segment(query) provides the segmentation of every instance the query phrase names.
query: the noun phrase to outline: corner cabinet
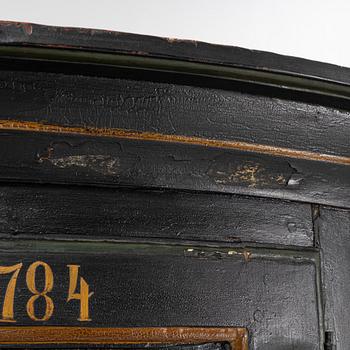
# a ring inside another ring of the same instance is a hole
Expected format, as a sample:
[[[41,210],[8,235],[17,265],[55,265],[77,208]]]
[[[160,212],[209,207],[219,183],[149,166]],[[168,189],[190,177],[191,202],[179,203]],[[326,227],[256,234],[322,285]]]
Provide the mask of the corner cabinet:
[[[26,23],[0,22],[0,349],[137,349],[172,350],[347,350],[350,343],[350,69],[263,52],[196,42],[87,29],[50,27]]]

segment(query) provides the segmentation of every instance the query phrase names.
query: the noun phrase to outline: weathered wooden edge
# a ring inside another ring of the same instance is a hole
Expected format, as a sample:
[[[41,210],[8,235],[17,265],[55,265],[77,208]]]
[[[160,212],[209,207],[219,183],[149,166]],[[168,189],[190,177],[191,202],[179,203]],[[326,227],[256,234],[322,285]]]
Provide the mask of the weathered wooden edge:
[[[274,72],[236,67],[224,66],[202,63],[150,57],[141,57],[133,55],[125,55],[113,53],[104,53],[62,49],[30,47],[4,46],[0,45],[0,58],[9,59],[39,60],[43,62],[49,62],[51,61],[65,63],[91,64],[100,67],[129,68],[152,72],[159,72],[178,73],[195,77],[219,78],[223,80],[251,83],[267,87],[270,86],[285,90],[306,92],[320,96],[340,98],[346,103],[350,98],[350,89],[348,85],[317,79],[306,78],[298,76],[278,73]]]
[[[225,66],[240,67],[248,68],[264,72],[276,72],[288,75],[300,76],[350,85],[350,69],[330,64],[304,59],[260,51],[221,45],[210,44],[198,41],[163,38],[151,36],[92,29],[56,27],[29,23],[0,21],[0,44],[5,45],[14,45],[85,50],[128,54],[144,57],[154,57],[176,59],[191,62],[199,62]]]

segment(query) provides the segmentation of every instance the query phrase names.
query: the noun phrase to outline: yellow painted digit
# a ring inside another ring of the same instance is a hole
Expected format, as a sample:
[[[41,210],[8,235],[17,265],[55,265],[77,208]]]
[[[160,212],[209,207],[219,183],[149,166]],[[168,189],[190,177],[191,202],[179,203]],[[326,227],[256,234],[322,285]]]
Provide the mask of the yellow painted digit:
[[[66,265],[69,269],[69,288],[67,302],[71,300],[80,300],[80,317],[77,319],[80,321],[92,321],[89,317],[89,298],[93,295],[93,291],[89,293],[89,286],[85,280],[80,276],[80,293],[75,293],[77,285],[79,269],[80,265]]]
[[[0,322],[16,322],[14,319],[14,303],[15,289],[18,275],[23,264],[19,263],[11,266],[0,266],[0,274],[8,274],[14,272],[8,284],[5,295],[3,306],[2,315],[2,319],[0,319]]]
[[[32,320],[37,321],[46,321],[50,319],[53,313],[54,309],[54,304],[51,298],[46,294],[52,291],[54,283],[52,270],[48,264],[40,261],[37,261],[30,265],[27,271],[26,277],[26,281],[28,289],[34,294],[28,301],[26,307],[28,315]],[[36,287],[35,277],[36,275],[36,269],[40,266],[44,267],[45,279],[45,283],[44,287],[42,291],[38,291]],[[46,304],[46,310],[44,316],[41,318],[36,317],[35,313],[34,304],[39,297],[44,297]]]

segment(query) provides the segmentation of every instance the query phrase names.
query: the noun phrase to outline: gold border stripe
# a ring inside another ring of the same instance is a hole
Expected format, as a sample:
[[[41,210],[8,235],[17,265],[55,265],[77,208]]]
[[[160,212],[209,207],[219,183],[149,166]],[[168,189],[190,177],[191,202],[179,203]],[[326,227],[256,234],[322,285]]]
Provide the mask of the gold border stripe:
[[[0,344],[87,344],[143,344],[147,343],[152,344],[196,344],[208,342],[229,342],[233,350],[248,350],[248,331],[244,328],[219,328],[213,327],[209,328],[201,327],[158,327],[136,328],[111,328],[79,327],[33,326],[14,327],[0,327]]]
[[[232,141],[211,139],[189,136],[164,134],[123,129],[114,128],[108,129],[85,127],[81,127],[61,126],[35,122],[11,120],[0,120],[0,129],[55,133],[59,133],[74,134],[90,136],[109,137],[138,140],[166,142],[173,143],[180,143],[196,145],[217,148],[233,149],[241,151],[252,152],[277,156],[316,161],[320,161],[345,165],[350,165],[350,157],[319,153],[274,146],[236,141]]]

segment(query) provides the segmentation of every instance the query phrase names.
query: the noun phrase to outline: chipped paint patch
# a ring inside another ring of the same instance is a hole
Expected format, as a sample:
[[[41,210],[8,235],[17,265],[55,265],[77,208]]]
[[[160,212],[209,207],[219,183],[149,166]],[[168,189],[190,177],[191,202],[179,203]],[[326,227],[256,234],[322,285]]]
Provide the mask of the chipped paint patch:
[[[225,185],[228,184],[244,184],[252,188],[269,185],[275,184],[276,185],[286,185],[287,179],[281,174],[272,174],[266,169],[258,163],[250,163],[236,165],[224,170],[217,170],[211,169],[208,174],[213,177],[216,183]]]
[[[245,262],[249,262],[251,260],[252,256],[252,252],[247,250],[227,250],[229,251],[223,250],[209,250],[194,248],[188,248],[184,250],[184,255],[187,257],[193,257],[203,259],[223,259],[235,256],[242,256]]]
[[[64,169],[65,168],[75,167],[82,168],[87,168],[96,172],[101,173],[107,175],[114,175],[118,174],[120,162],[118,158],[113,158],[109,156],[101,155],[71,155],[67,156],[58,158],[46,158],[45,160],[49,162],[56,167]]]
[[[198,43],[199,42],[195,40],[183,39],[167,37],[164,37],[166,38],[162,38],[164,39],[169,43],[173,44],[174,43],[187,43],[192,44],[197,47]]]
[[[236,171],[229,176],[230,180],[234,182],[244,182],[248,184],[248,187],[256,187],[256,186],[260,180],[260,174],[263,169],[257,164],[253,165],[243,165],[238,167]]]
[[[247,251],[244,251],[242,254],[246,262],[248,262],[250,260],[251,256],[251,252]]]

